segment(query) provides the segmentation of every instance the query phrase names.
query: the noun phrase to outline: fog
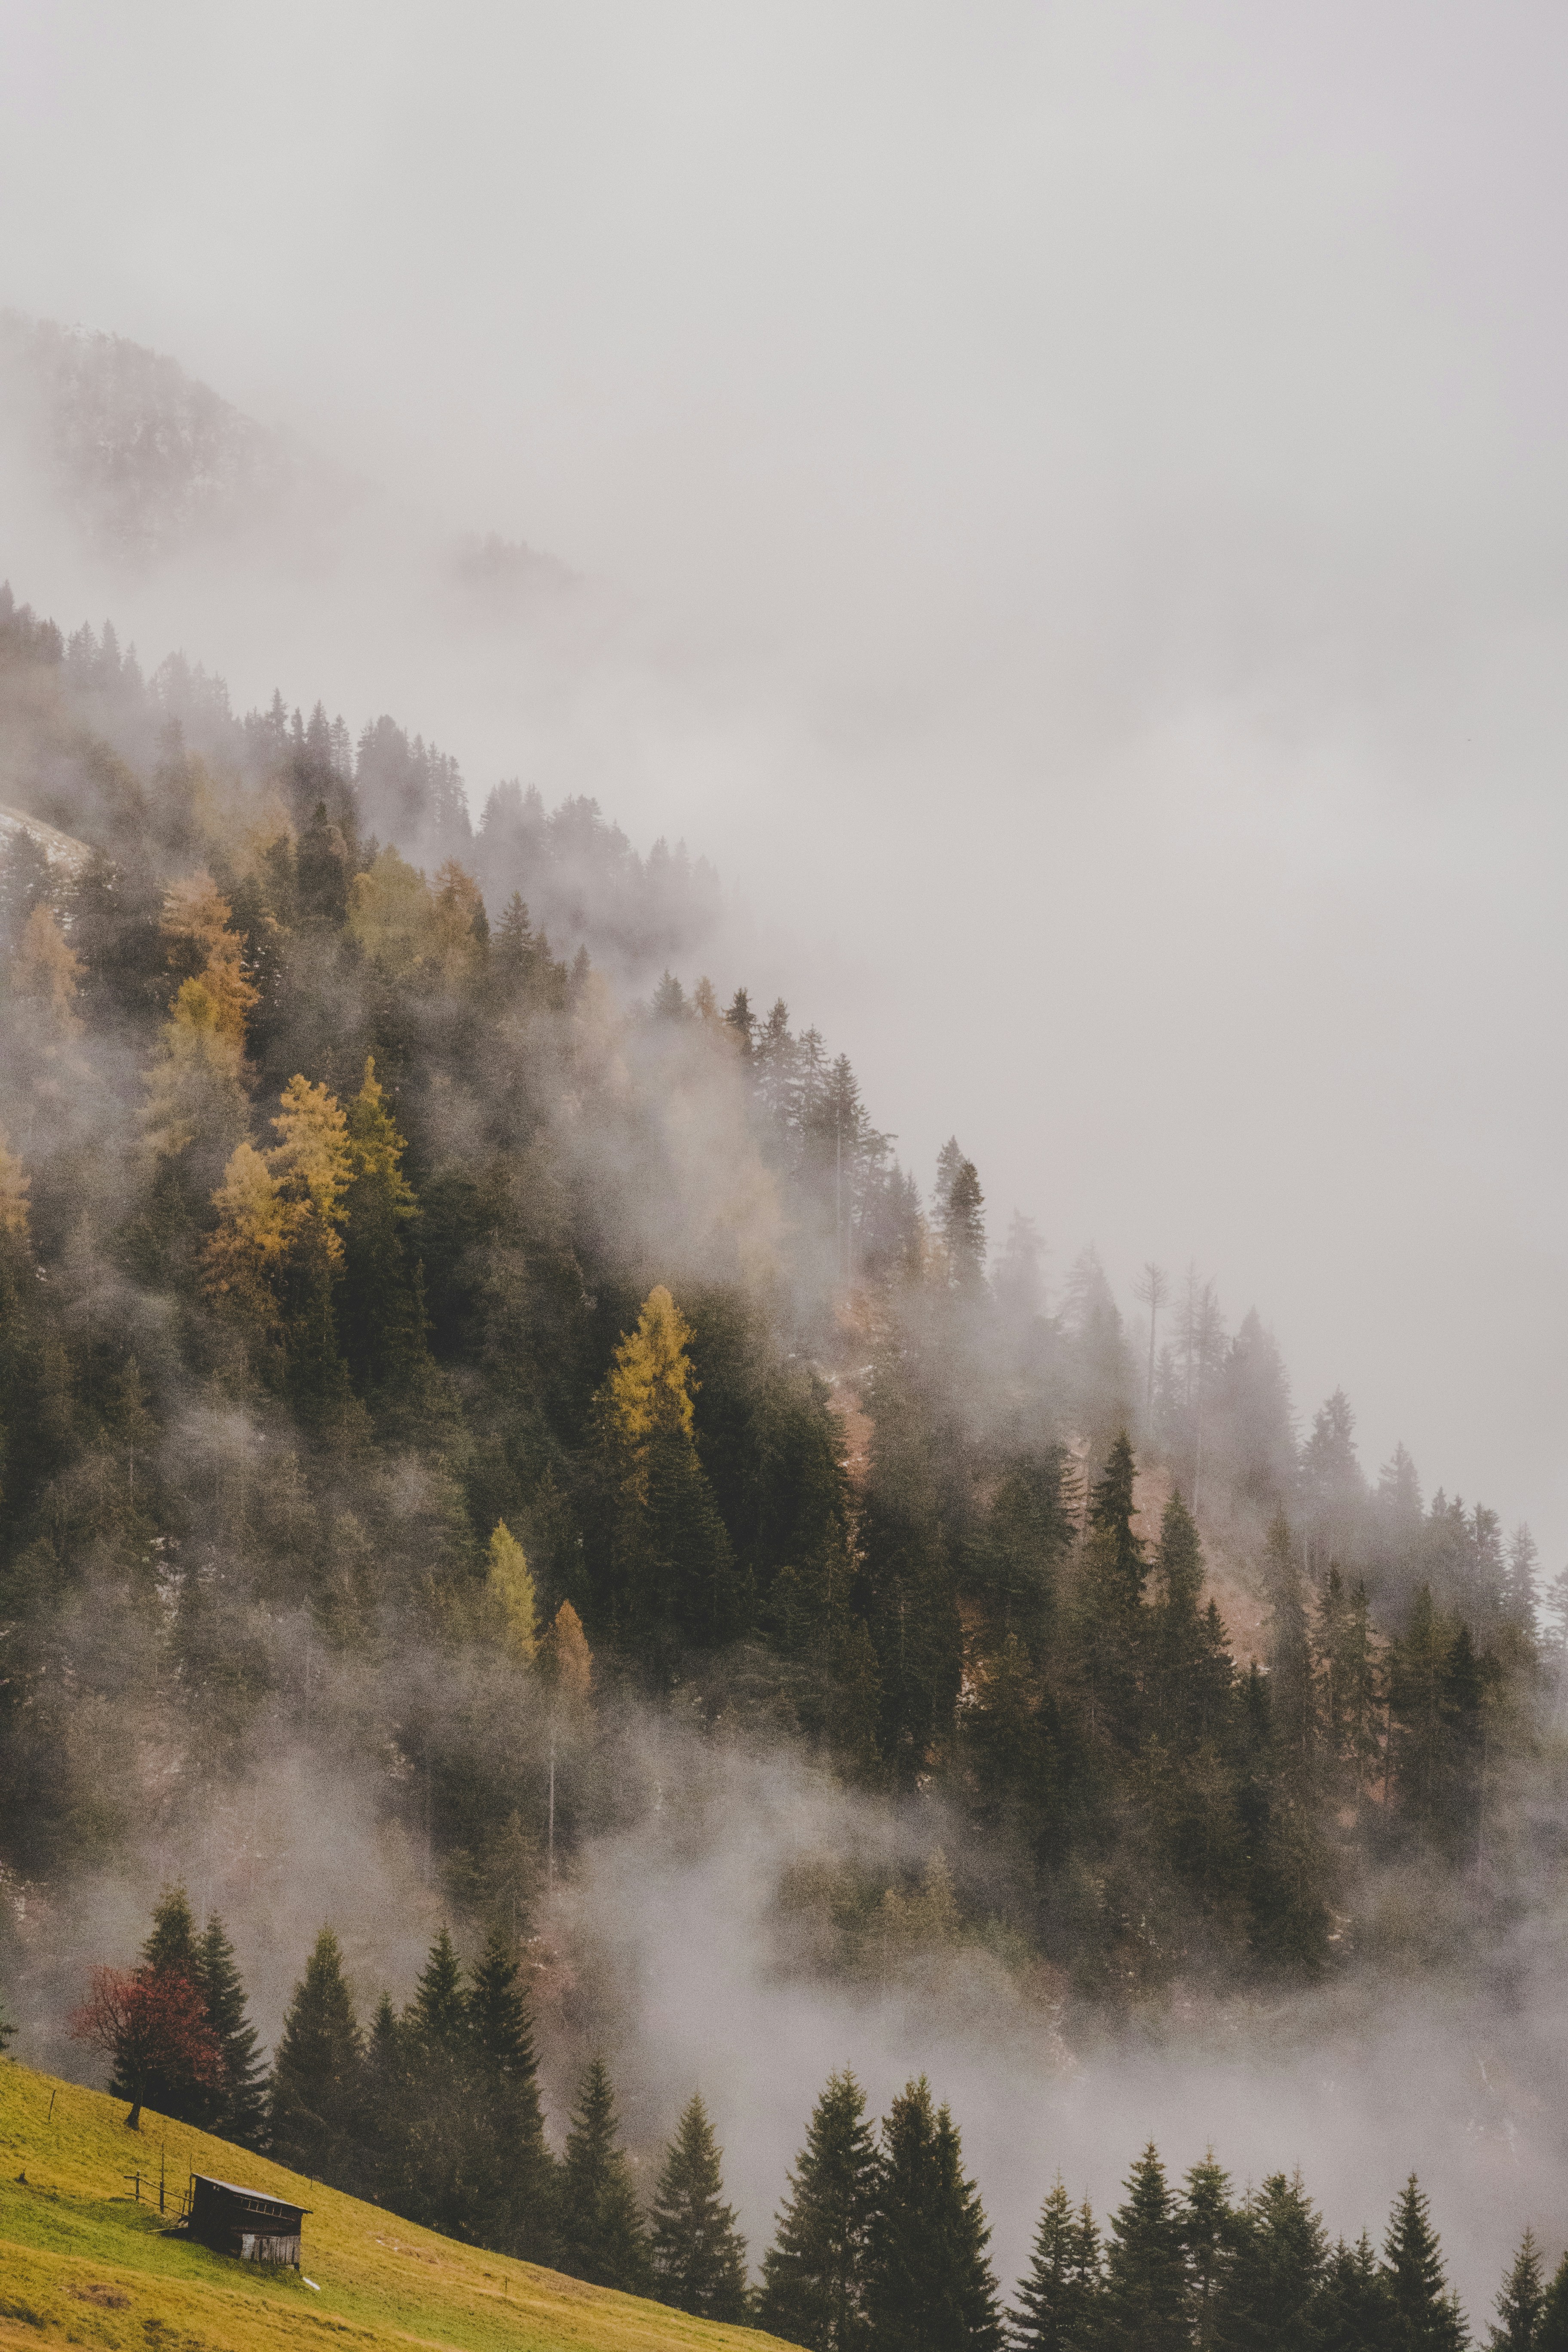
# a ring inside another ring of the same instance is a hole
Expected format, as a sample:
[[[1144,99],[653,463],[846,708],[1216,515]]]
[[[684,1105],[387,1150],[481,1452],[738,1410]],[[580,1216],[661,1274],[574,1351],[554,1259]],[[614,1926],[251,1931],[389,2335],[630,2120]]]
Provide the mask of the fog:
[[[298,455],[289,501],[155,554],[95,542],[15,440],[0,452],[0,577],[67,628],[110,614],[149,667],[175,646],[227,679],[236,704],[324,701],[354,729],[383,709],[459,758],[477,807],[498,777],[595,796],[642,850],[661,835],[712,859],[728,893],[711,976],[821,1027],[923,1183],[949,1132],[978,1163],[996,1236],[1016,1207],[1038,1219],[1055,1282],[1092,1237],[1124,1302],[1145,1258],[1213,1277],[1232,1323],[1253,1303],[1279,1335],[1303,1412],[1342,1383],[1370,1472],[1404,1440],[1426,1478],[1534,1525],[1549,1574],[1568,1556],[1568,1269],[1560,1204],[1568,1130],[1552,1009],[1568,990],[1560,761],[1568,676],[1562,283],[1568,172],[1560,123],[1568,21],[1544,5],[989,5],[341,6],[216,12],[167,0],[0,0],[0,304],[166,352]],[[1417,1999],[1364,1978],[1332,2006],[1195,2010],[1171,2042],[1070,2048],[976,1958],[943,1985],[854,1992],[792,1974],[770,1906],[781,1861],[804,1840],[899,1834],[788,1763],[681,1753],[668,1811],[589,1847],[561,1927],[620,1990],[622,2101],[646,2155],[700,2077],[755,2252],[822,2076],[851,2062],[879,2105],[921,2067],[954,2106],[1010,2278],[1057,2165],[1102,2209],[1145,2137],[1183,2168],[1210,2141],[1241,2180],[1300,2160],[1333,2230],[1378,2229],[1414,2161],[1476,2319],[1525,2220],[1561,2248],[1563,2040],[1545,1927],[1499,1983]],[[333,1879],[357,1985],[406,1990],[437,1907],[419,1860],[337,1779],[328,1861],[290,1853],[289,1909],[182,1845],[73,1892],[56,1944],[129,1956],[163,1869],[225,1905],[269,2038]],[[477,586],[460,554],[493,532],[556,560],[512,593]],[[268,1785],[295,1819],[315,1819],[320,1760],[289,1752]]]
[[[423,516],[527,541],[588,575],[613,617],[563,649],[529,623],[459,649],[414,591],[387,588],[374,614],[331,579],[101,578],[54,542],[24,547],[16,588],[69,625],[106,602],[154,658],[176,641],[250,696],[325,697],[354,723],[384,706],[458,752],[474,786],[521,769],[546,791],[591,788],[636,838],[683,834],[718,862],[746,919],[725,977],[774,989],[856,1054],[877,1112],[921,1168],[956,1127],[999,1208],[1035,1213],[1064,1261],[1089,1234],[1120,1276],[1149,1254],[1214,1275],[1233,1313],[1256,1301],[1280,1328],[1305,1402],[1344,1382],[1373,1466],[1402,1435],[1428,1475],[1534,1522],[1551,1560],[1568,1547],[1558,1188],[1564,1122],[1542,1033],[1565,957],[1555,913],[1563,618],[1560,267],[1564,164],[1553,107],[1568,31],[1547,7],[917,6],[273,9],[266,18],[12,0],[0,125],[5,300],[147,342]]]

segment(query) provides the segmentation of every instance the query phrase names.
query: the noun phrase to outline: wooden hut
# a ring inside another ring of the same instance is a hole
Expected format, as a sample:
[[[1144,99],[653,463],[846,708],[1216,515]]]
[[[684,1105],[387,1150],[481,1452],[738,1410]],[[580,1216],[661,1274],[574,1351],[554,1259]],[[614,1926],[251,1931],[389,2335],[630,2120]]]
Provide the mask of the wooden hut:
[[[216,2252],[264,2263],[300,2267],[302,2217],[307,2210],[258,2190],[205,2176],[193,2176],[190,2208],[186,2225],[190,2235]]]

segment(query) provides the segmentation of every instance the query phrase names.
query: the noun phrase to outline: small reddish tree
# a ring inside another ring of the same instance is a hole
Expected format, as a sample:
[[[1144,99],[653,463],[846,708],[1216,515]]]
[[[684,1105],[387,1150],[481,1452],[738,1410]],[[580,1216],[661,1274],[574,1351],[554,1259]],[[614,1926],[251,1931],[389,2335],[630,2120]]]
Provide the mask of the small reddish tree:
[[[221,2043],[209,2023],[201,1996],[182,1973],[143,1966],[130,1972],[100,1966],[92,1970],[89,1998],[70,2018],[71,2037],[92,2044],[110,2057],[132,2103],[126,2127],[138,2129],[144,2097],[152,2082],[172,2076],[214,2085],[223,2077]]]

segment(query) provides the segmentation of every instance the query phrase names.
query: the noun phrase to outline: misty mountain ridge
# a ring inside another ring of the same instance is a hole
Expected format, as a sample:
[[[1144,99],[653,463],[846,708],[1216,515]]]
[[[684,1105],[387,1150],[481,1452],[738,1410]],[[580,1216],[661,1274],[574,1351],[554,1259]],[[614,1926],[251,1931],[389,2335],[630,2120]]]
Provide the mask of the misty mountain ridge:
[[[86,551],[128,576],[145,574],[189,556],[281,562],[289,570],[330,567],[385,500],[374,484],[321,457],[294,435],[260,425],[168,357],[118,335],[0,310],[0,450],[8,442],[13,464],[37,478]],[[412,571],[427,570],[430,587],[458,592],[475,614],[500,622],[526,615],[540,601],[565,595],[579,584],[575,573],[554,557],[497,533],[437,534],[405,532],[400,558]]]

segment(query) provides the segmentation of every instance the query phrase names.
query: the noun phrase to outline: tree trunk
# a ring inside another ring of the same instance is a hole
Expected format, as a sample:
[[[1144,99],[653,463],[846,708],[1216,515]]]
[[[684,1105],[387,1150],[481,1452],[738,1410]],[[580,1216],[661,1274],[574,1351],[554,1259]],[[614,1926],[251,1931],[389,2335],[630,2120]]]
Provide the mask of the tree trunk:
[[[138,2095],[134,2099],[130,2111],[125,2120],[125,2127],[133,2130],[139,2130],[142,2104],[142,2098]]]

